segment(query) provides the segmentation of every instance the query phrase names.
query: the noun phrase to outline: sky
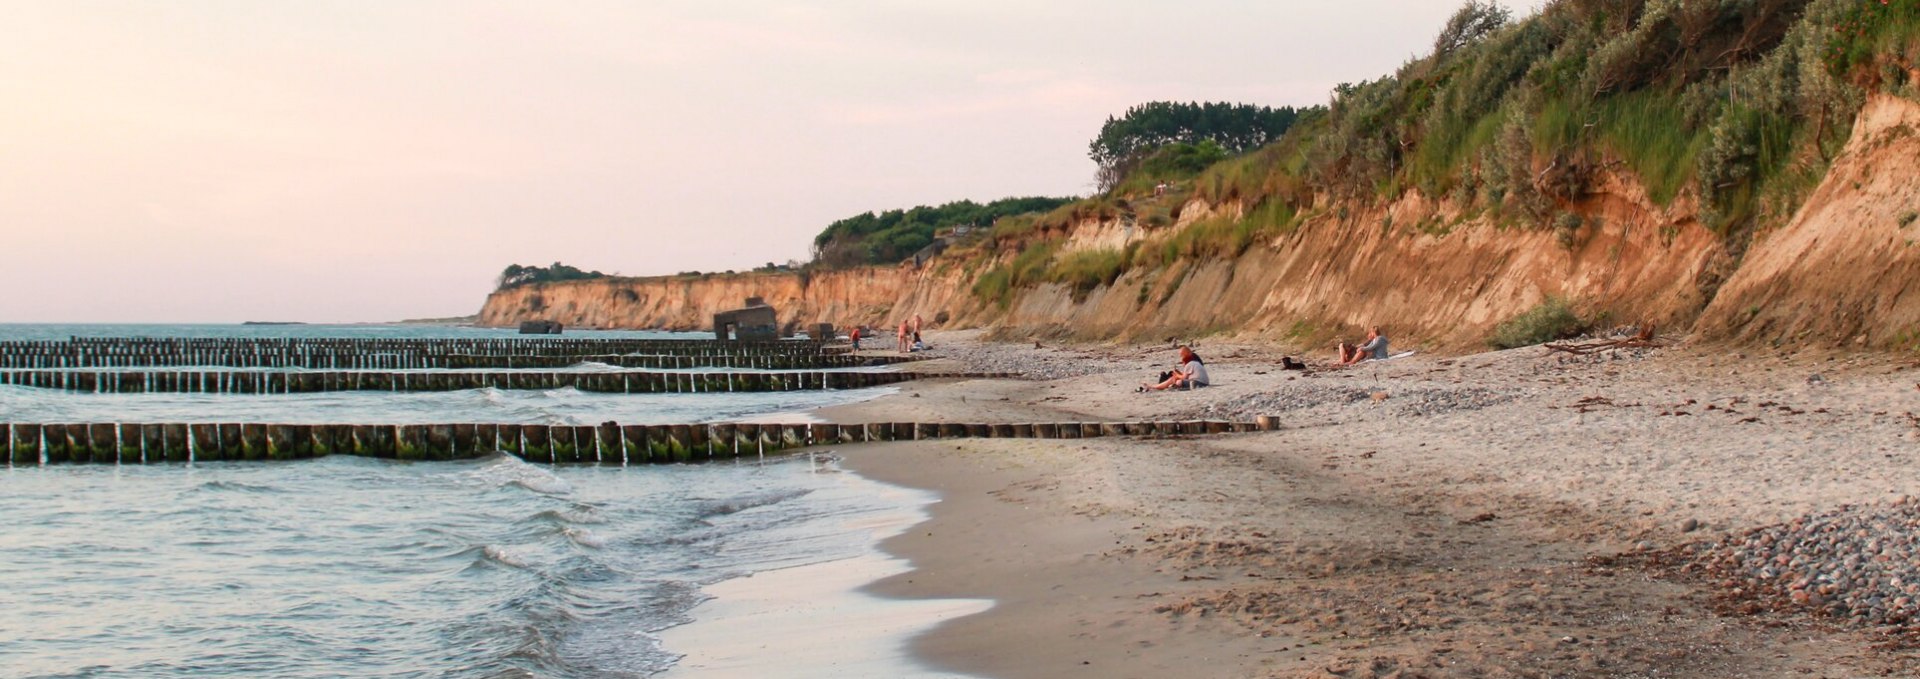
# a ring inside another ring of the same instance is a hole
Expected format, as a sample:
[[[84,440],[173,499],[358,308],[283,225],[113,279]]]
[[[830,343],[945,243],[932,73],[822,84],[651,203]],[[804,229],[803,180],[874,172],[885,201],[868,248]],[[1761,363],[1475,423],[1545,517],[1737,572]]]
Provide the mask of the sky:
[[[812,238],[831,221],[863,212],[1020,195],[1087,195],[1095,172],[1086,147],[1106,118],[1146,101],[1224,101],[1274,106],[1323,105],[1335,84],[1378,77],[1426,51],[1459,0],[1007,1],[784,2],[769,0],[482,1],[0,0],[0,194],[0,322],[367,322],[474,314],[506,264],[566,264],[630,276],[729,270],[808,258]],[[1524,16],[1545,0],[1505,3]]]

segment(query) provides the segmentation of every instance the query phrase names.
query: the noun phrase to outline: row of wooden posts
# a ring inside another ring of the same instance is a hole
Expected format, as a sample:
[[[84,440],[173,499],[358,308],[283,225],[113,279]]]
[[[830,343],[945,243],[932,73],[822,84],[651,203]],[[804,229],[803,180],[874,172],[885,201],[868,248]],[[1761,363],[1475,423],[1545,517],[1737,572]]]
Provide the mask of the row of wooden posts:
[[[194,424],[180,423],[0,424],[0,441],[9,466],[88,463],[125,464],[241,460],[293,460],[335,455],[414,460],[468,459],[504,452],[535,463],[668,463],[755,456],[813,446],[888,441],[975,438],[1068,439],[1122,436],[1179,436],[1259,431],[1278,428],[1270,417],[1256,423],[1212,421],[985,424],[928,423],[804,424],[725,423],[658,425],[438,424],[386,425]]]
[[[792,372],[644,372],[640,371],[570,372],[528,371],[492,372],[266,371],[124,371],[0,370],[0,384],[86,393],[170,393],[271,394],[355,391],[421,392],[490,388],[508,390],[543,390],[569,388],[598,393],[668,393],[757,392],[870,388],[920,379],[1003,379],[1015,376],[1010,373],[845,372],[806,371]]]
[[[851,361],[844,348],[803,341],[755,342],[724,342],[713,340],[501,340],[482,343],[470,340],[123,340],[103,342],[89,337],[66,341],[42,342],[0,342],[0,368],[28,369],[209,366],[333,369],[418,369],[492,367],[554,367],[593,357],[652,356],[729,359],[729,363],[752,363],[754,359],[786,359],[786,365],[736,365],[731,367],[838,367],[832,359]]]

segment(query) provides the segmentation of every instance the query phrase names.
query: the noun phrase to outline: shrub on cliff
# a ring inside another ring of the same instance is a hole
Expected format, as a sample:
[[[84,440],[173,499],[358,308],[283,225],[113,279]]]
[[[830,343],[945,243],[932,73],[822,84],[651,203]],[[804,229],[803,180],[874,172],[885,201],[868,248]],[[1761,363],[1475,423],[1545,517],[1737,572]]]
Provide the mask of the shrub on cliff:
[[[1257,149],[1279,139],[1305,111],[1301,109],[1215,102],[1187,103],[1159,101],[1132,106],[1119,118],[1109,117],[1089,146],[1089,156],[1098,164],[1097,181],[1103,193],[1112,190],[1140,170],[1167,175],[1180,170],[1192,173],[1227,156]],[[1157,153],[1166,147],[1176,150],[1172,155]],[[1148,167],[1158,156],[1158,166]]]
[[[1586,330],[1586,323],[1575,313],[1563,298],[1550,297],[1533,308],[1498,325],[1489,339],[1489,344],[1498,349],[1508,349],[1534,345],[1576,336]]]
[[[497,289],[502,290],[528,284],[537,283],[605,278],[610,276],[598,271],[585,271],[556,261],[550,267],[514,265],[509,265],[502,273],[497,282]]]
[[[1075,200],[1071,198],[1039,197],[1013,197],[982,204],[969,200],[956,201],[937,206],[919,206],[906,210],[891,210],[879,213],[867,212],[833,222],[815,238],[813,263],[824,267],[842,267],[900,262],[932,242],[939,230],[955,227],[969,227],[985,229],[1004,217],[1049,211]]]
[[[1110,285],[1129,269],[1132,254],[1113,248],[1099,248],[1078,251],[1062,257],[1051,268],[1048,274],[1048,280],[1068,285],[1076,302],[1083,301],[1088,293],[1102,285]]]

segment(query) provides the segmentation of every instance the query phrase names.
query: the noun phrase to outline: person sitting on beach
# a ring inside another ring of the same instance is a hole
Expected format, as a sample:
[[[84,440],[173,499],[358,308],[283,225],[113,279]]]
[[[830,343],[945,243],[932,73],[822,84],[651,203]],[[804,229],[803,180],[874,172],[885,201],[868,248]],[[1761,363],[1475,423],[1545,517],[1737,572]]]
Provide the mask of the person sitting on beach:
[[[1180,347],[1180,366],[1163,381],[1157,384],[1144,384],[1135,391],[1162,390],[1179,387],[1192,388],[1203,387],[1209,385],[1209,377],[1203,362],[1199,356],[1188,347]]]
[[[910,347],[912,351],[925,351],[927,347],[922,340],[919,332],[917,330],[912,333],[912,342]]]
[[[1380,326],[1372,326],[1364,343],[1359,345],[1350,345],[1344,342],[1337,344],[1339,366],[1352,366],[1367,360],[1385,359],[1389,356],[1388,341]]]

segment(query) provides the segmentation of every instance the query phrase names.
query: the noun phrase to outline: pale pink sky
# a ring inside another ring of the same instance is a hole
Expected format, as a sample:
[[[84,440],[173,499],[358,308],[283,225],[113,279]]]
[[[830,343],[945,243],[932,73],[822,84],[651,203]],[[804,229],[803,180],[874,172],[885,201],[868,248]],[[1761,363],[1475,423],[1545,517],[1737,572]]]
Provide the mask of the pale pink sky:
[[[1379,77],[1428,47],[1457,0],[1088,1],[813,2],[132,1],[0,1],[0,286],[0,322],[373,321],[473,313],[505,265],[555,262],[632,275],[736,269],[806,257],[812,237],[832,220],[869,210],[1014,195],[1085,195],[1094,171],[1085,148],[1105,118],[1141,101],[1194,99],[1294,106],[1324,103],[1334,83]],[[1541,1],[1508,3],[1524,15]]]

